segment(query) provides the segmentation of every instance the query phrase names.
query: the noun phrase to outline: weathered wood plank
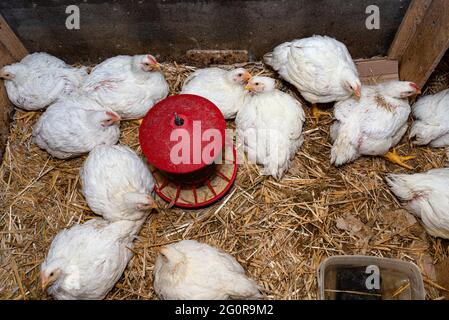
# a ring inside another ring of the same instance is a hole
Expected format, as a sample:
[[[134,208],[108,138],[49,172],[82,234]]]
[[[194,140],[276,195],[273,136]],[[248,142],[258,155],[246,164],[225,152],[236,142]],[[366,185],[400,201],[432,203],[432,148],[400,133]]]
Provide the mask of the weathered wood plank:
[[[387,81],[395,80],[399,80],[398,67],[398,61],[385,58],[373,58],[369,59],[361,59],[355,60],[356,65],[358,70],[361,81],[365,84],[375,84]]]
[[[388,58],[393,59],[400,61],[405,52],[412,41],[418,29],[421,24],[426,13],[433,0],[413,0],[410,5],[393,41],[388,53]]]
[[[1,14],[0,15],[0,41],[14,59],[15,60],[20,60],[29,53],[27,50],[19,39],[11,29]]]
[[[413,81],[420,86],[424,86],[426,82],[446,52],[449,47],[449,6],[447,0],[433,0],[428,9],[419,27],[409,45],[403,54],[400,65],[400,78],[406,80]]]
[[[10,64],[23,58],[28,52],[24,46],[5,21],[0,14],[0,68],[8,64]],[[10,126],[13,107],[8,98],[3,82],[0,86],[0,164],[2,161],[4,152],[9,134],[9,130]]]
[[[0,86],[0,165],[4,157],[3,156],[9,134],[12,113],[13,111],[13,107],[9,100],[7,96],[6,90],[2,82]],[[0,42],[0,68],[7,64],[14,62],[15,59],[11,56],[8,50]]]
[[[239,49],[248,50],[252,59],[258,60],[280,43],[317,34],[325,34],[336,38],[346,44],[353,57],[368,57],[386,54],[411,0],[322,0],[318,1],[304,0],[272,0],[256,1],[238,0],[228,1],[218,0],[196,1],[162,0],[140,1],[119,0],[109,1],[68,1],[56,0],[22,1],[0,0],[0,12],[25,45],[31,51],[46,51],[70,63],[96,63],[114,55],[123,54],[151,53],[157,55],[160,60],[174,60],[178,62],[185,62],[185,51],[192,49]],[[381,26],[379,30],[369,30],[365,29],[366,8],[374,4],[379,7],[381,16]],[[80,9],[80,30],[69,30],[64,26],[68,15],[64,12],[69,4],[77,4]]]

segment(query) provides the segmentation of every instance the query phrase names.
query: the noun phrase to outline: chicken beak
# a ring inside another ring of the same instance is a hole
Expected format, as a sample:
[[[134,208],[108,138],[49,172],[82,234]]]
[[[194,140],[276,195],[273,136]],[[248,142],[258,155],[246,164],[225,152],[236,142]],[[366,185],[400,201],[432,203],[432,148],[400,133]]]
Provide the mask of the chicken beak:
[[[420,95],[422,92],[422,91],[419,87],[416,92],[416,95]]]
[[[354,96],[358,99],[362,98],[361,97],[361,89],[362,88],[358,87],[354,90]]]
[[[243,88],[247,91],[252,91],[253,88],[252,87],[250,84],[248,84]]]
[[[49,278],[43,275],[41,275],[41,287],[43,291],[47,291],[46,290],[48,287],[50,283],[50,282]]]
[[[158,63],[154,63],[156,64],[151,65],[151,69],[154,71],[160,71],[161,69],[161,65]]]
[[[150,204],[147,207],[148,210],[158,209],[159,207],[155,200],[154,199],[151,195],[148,195],[148,200]]]
[[[252,76],[249,72],[245,72],[243,76],[243,80],[246,82],[248,82],[252,77]]]
[[[5,72],[0,72],[0,79],[6,80],[10,80],[14,77],[12,76],[7,76],[7,73]]]

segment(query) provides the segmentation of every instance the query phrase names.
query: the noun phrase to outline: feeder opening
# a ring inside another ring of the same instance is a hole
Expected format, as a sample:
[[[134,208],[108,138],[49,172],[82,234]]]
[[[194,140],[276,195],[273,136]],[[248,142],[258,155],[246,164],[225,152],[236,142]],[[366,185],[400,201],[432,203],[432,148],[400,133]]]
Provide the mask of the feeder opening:
[[[182,118],[175,112],[174,114],[175,116],[175,125],[180,126],[182,126],[184,123],[184,119]]]

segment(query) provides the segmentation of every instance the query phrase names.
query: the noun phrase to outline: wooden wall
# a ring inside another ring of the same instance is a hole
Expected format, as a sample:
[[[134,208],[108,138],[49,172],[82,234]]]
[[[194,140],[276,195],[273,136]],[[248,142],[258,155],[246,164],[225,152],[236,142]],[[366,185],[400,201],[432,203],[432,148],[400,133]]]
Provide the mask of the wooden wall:
[[[27,54],[27,50],[25,48],[6,23],[2,16],[0,14],[0,68],[6,65],[22,59]],[[9,133],[10,124],[13,108],[9,100],[4,86],[1,83],[0,88],[0,163],[2,163],[4,151]]]
[[[67,60],[71,63],[90,61],[94,62],[118,54],[134,54],[150,51],[165,59],[175,59],[181,62],[188,49],[247,49],[255,60],[279,43],[296,38],[310,36],[314,34],[327,34],[333,36],[346,43],[355,58],[364,58],[386,54],[411,0],[152,0],[117,0],[113,1],[97,0],[76,1],[70,0],[37,0],[33,1],[17,0],[0,0],[0,11],[16,33],[30,51],[47,51]],[[72,4],[79,4],[81,16],[81,30],[69,30],[65,29],[66,7]],[[365,12],[369,5],[379,5],[381,22],[379,30],[366,30],[365,21],[368,16]]]
[[[402,79],[413,81],[423,87],[438,64],[449,48],[449,0],[413,0],[410,5],[405,18],[399,28],[388,54],[391,59],[396,59],[401,63],[400,74]]]

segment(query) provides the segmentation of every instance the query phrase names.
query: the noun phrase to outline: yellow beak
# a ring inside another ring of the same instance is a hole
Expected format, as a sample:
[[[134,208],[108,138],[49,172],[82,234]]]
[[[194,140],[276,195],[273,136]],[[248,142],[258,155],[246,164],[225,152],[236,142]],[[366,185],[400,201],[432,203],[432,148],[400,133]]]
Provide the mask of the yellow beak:
[[[244,81],[246,81],[246,82],[250,80],[252,77],[252,75],[248,72],[246,72],[243,77]]]
[[[48,287],[50,283],[49,279],[47,277],[43,276],[41,276],[41,287],[44,292]]]

